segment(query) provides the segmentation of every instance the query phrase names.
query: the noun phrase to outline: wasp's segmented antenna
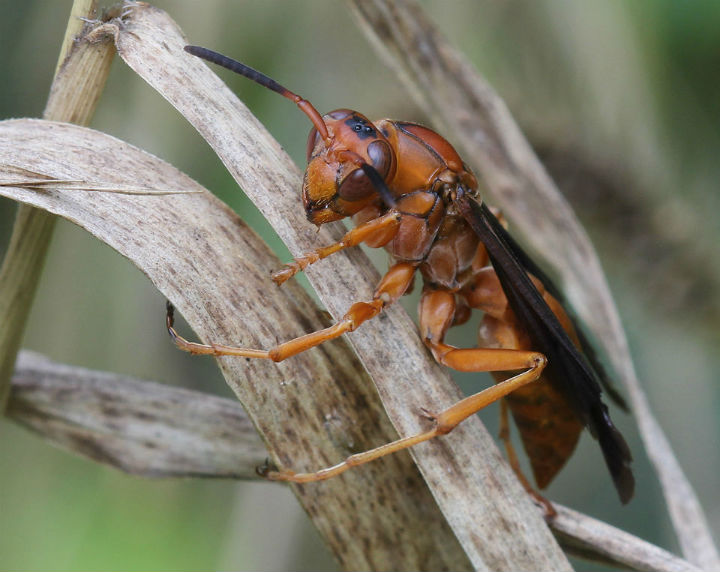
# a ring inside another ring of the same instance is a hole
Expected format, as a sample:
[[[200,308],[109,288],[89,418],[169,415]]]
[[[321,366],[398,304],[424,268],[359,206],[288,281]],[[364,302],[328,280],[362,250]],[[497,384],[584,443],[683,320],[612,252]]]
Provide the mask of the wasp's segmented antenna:
[[[329,144],[329,136],[326,124],[319,113],[311,103],[283,86],[268,76],[250,67],[224,55],[203,47],[188,45],[183,48],[188,53],[237,73],[295,102],[298,106],[309,118],[322,138]]]

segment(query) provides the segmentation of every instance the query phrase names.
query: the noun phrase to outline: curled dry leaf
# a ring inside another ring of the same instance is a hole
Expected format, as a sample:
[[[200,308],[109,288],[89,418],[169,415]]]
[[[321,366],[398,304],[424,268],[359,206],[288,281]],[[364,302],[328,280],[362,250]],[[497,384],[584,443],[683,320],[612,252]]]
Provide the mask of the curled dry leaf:
[[[24,351],[18,356],[7,412],[9,418],[37,433],[50,442],[94,460],[133,474],[149,477],[172,477],[257,478],[255,468],[265,461],[267,451],[239,403],[232,400],[111,373],[95,371],[57,363],[33,352]]]
[[[595,519],[562,506],[556,505],[558,515],[552,524],[554,532],[560,542],[570,554],[606,564],[613,567],[650,572],[699,572],[700,569],[689,562],[643,540]]]
[[[132,261],[177,308],[202,340],[232,341],[260,347],[274,344],[277,339],[325,326],[321,315],[298,284],[288,284],[281,289],[270,284],[269,272],[280,264],[261,240],[224,204],[174,167],[115,138],[82,127],[38,120],[13,120],[0,123],[0,179],[5,178],[4,165],[36,171],[54,179],[102,181],[109,185],[134,185],[148,188],[192,190],[198,193],[162,196],[139,196],[45,188],[0,187],[0,195],[49,211],[76,223]],[[265,441],[272,458],[282,466],[314,467],[332,463],[352,452],[395,437],[376,396],[352,351],[341,341],[280,364],[257,360],[219,359],[222,372]],[[359,569],[384,568],[431,568],[467,569],[468,562],[407,455],[397,455],[388,461],[314,487],[295,487],[296,494],[344,567]],[[163,309],[158,307],[158,322],[163,323]],[[429,555],[426,546],[438,545]]]

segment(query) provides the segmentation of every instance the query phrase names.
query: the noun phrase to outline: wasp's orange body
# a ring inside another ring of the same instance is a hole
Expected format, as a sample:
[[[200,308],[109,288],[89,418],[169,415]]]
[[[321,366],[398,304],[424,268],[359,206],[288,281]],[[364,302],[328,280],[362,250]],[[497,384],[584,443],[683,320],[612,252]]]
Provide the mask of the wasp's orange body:
[[[308,220],[317,225],[351,216],[356,225],[341,241],[298,258],[273,276],[277,284],[285,281],[305,267],[340,250],[363,242],[372,247],[384,247],[391,257],[391,265],[370,302],[356,302],[336,325],[265,350],[188,343],[172,329],[172,313],[167,314],[169,329],[179,347],[190,352],[282,360],[358,327],[408,291],[418,270],[424,279],[419,314],[421,337],[438,362],[459,371],[493,371],[498,385],[469,397],[439,414],[425,414],[434,421],[432,429],[351,457],[337,466],[312,473],[297,474],[289,470],[267,473],[269,478],[302,482],[328,478],[354,466],[451,431],[459,423],[489,403],[504,397],[515,419],[539,487],[545,487],[570,457],[584,425],[598,440],[623,503],[632,497],[634,481],[629,467],[631,456],[623,438],[613,425],[600,398],[604,378],[564,308],[552,283],[515,243],[489,209],[481,203],[476,178],[447,140],[428,128],[416,124],[385,119],[373,122],[355,111],[340,109],[322,116],[308,102],[255,70],[208,50],[189,46],[185,50],[242,74],[294,101],[313,122],[307,149],[308,163],[301,192]],[[477,347],[459,348],[444,343],[449,327],[467,320],[473,308],[483,311]],[[503,434],[513,466],[519,471],[508,439],[505,421]]]
[[[381,229],[363,241],[371,247],[384,247],[395,262],[410,263],[421,272],[424,284],[420,313],[420,326],[426,343],[441,362],[447,349],[442,343],[447,329],[468,319],[472,308],[485,312],[479,329],[480,347],[521,350],[533,350],[532,343],[517,322],[483,245],[464,217],[454,205],[453,191],[460,185],[477,196],[477,180],[449,142],[433,131],[421,125],[384,119],[373,122],[351,110],[338,110],[323,116],[334,144],[328,147],[314,128],[308,139],[308,163],[303,186],[303,198],[308,219],[316,224],[351,216],[357,226],[382,217],[389,210],[362,170],[347,163],[328,161],[328,157],[351,148],[373,166],[383,178],[394,199],[399,219],[397,226]],[[516,389],[505,397],[516,421],[539,487],[544,489],[572,453],[583,427],[562,395],[541,375],[537,382]],[[544,296],[574,342],[579,345],[573,326],[560,304],[548,293],[543,291]],[[501,381],[510,376],[496,374],[496,380]]]

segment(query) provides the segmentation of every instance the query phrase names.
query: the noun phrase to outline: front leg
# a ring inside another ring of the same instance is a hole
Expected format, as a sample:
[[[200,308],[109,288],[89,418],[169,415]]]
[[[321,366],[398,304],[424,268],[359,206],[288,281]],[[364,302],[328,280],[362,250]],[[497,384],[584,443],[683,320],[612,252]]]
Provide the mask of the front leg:
[[[376,242],[380,239],[389,242],[398,231],[401,214],[394,210],[390,210],[389,212],[379,217],[372,219],[361,224],[346,233],[340,241],[328,246],[319,248],[298,258],[273,274],[272,279],[279,285],[283,283],[308,266],[330,255],[349,247],[355,246],[368,240]]]
[[[174,309],[168,301],[166,323],[169,334],[178,348],[193,354],[223,356],[236,356],[250,358],[268,359],[278,362],[354,330],[364,322],[378,315],[383,308],[393,303],[406,292],[413,280],[416,267],[409,263],[397,263],[391,267],[381,281],[371,301],[354,303],[341,320],[328,328],[307,334],[278,345],[268,350],[236,347],[219,344],[203,344],[189,341],[178,334],[174,327]]]

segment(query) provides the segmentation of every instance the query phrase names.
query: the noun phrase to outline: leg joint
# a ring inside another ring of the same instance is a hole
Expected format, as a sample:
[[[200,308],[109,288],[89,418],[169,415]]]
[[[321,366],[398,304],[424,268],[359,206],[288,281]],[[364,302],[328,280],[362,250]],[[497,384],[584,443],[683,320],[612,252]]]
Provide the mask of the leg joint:
[[[532,368],[542,370],[547,366],[548,361],[545,355],[540,353],[536,353],[538,354],[534,355],[532,361],[533,361]]]
[[[445,424],[438,421],[435,427],[435,434],[439,436],[445,435],[451,432],[458,424]]]

